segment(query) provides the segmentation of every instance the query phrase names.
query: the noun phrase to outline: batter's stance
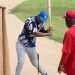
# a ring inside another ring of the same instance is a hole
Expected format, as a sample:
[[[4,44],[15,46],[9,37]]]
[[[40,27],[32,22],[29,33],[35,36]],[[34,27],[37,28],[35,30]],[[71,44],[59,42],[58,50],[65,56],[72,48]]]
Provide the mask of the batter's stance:
[[[16,48],[18,59],[17,68],[16,66],[16,71],[15,75],[20,75],[22,69],[25,59],[25,54],[27,53],[31,62],[33,66],[37,68],[38,71],[38,61],[36,49],[36,37],[38,37],[51,36],[52,32],[52,28],[50,26],[46,31],[44,28],[43,23],[46,22],[46,21],[48,17],[48,13],[45,11],[41,11],[39,14],[39,15],[31,17],[30,17],[27,19],[26,20],[21,34],[19,35],[18,40],[16,44]],[[46,71],[42,68],[40,64],[39,65],[39,71],[41,74],[42,75],[48,75]]]

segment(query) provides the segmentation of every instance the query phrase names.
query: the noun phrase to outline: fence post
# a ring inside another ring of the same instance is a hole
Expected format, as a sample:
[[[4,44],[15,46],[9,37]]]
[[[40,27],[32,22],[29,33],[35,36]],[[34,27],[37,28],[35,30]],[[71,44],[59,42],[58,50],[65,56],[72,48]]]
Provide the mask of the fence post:
[[[7,33],[6,23],[6,19],[5,15],[6,17],[5,13],[5,9],[7,8],[3,7],[2,8],[2,33],[3,37],[2,35],[3,41],[3,75],[10,75],[10,66],[9,53],[8,42]]]
[[[2,7],[0,7],[0,75],[3,75],[3,46],[2,43],[3,45],[2,39],[3,41],[2,36]]]

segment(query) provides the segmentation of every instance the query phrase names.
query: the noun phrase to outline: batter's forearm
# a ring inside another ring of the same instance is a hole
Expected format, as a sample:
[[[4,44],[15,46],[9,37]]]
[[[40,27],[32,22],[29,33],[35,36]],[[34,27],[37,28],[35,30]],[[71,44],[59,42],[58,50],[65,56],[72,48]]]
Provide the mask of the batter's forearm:
[[[36,37],[38,37],[49,36],[51,34],[48,33],[36,32],[32,34]]]

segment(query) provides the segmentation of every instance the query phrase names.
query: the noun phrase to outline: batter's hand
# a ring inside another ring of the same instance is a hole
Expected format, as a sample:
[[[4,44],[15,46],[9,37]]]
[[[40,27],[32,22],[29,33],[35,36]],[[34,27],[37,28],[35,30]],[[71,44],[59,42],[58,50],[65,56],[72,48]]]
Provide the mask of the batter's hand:
[[[50,25],[47,29],[48,32],[51,32],[52,31],[52,27]]]
[[[52,27],[50,25],[47,29],[48,33],[48,36],[52,36]]]

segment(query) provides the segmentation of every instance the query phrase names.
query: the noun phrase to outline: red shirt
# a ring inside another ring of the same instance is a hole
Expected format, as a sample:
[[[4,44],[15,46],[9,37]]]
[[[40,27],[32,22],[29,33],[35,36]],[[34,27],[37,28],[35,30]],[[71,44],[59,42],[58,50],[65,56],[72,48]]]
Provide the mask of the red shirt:
[[[75,25],[73,25],[73,26],[69,28],[64,37],[63,44],[62,53],[63,51],[62,59],[63,60],[61,60],[64,65],[65,69],[65,72],[68,74],[75,75]]]

